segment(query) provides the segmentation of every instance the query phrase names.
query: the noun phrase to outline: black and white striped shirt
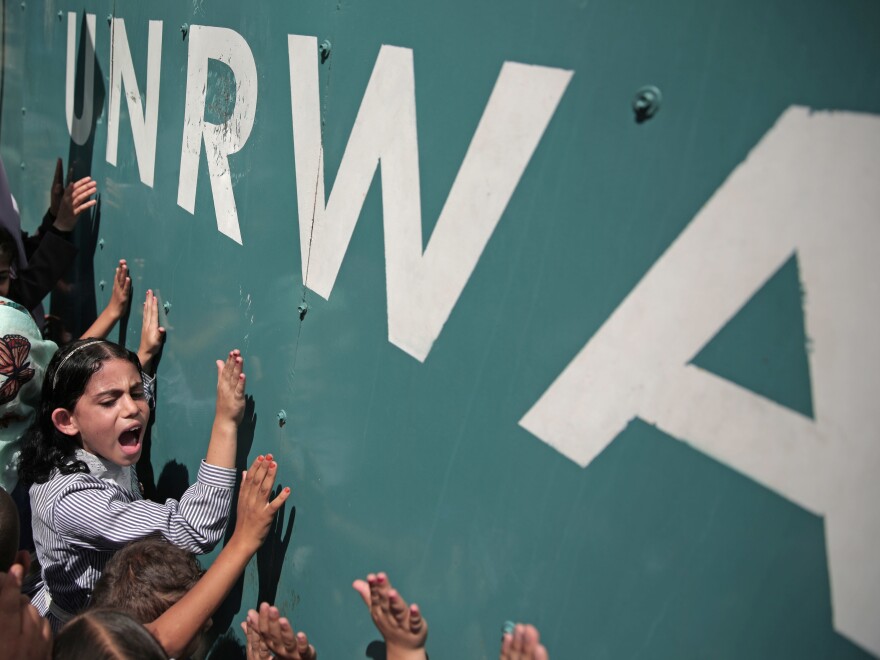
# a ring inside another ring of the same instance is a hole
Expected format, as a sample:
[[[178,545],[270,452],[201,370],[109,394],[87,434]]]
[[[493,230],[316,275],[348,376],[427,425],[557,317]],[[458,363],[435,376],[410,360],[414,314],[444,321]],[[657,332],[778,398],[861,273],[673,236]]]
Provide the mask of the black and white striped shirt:
[[[202,461],[196,483],[189,487],[179,501],[168,499],[163,505],[143,499],[137,489],[135,467],[123,468],[78,449],[76,457],[86,460],[91,472],[62,475],[56,471],[47,483],[32,485],[30,489],[35,546],[42,571],[43,586],[32,602],[44,617],[51,610],[50,620],[55,628],[69,616],[78,612],[86,606],[92,590],[112,554],[129,542],[160,532],[170,543],[199,554],[211,551],[222,536],[228,520],[236,473],[235,469],[212,466]]]

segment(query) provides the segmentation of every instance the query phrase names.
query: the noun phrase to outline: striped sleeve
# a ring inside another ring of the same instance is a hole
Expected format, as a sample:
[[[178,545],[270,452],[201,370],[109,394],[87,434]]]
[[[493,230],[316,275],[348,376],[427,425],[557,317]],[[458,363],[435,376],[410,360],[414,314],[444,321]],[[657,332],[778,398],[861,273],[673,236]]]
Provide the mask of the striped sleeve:
[[[154,533],[160,533],[171,543],[194,553],[206,553],[213,549],[222,536],[228,520],[236,473],[234,469],[212,466],[202,461],[196,483],[189,487],[179,501],[170,499],[161,504],[146,500],[131,501],[126,491],[112,484],[93,478],[77,480],[59,496],[54,505],[54,522],[56,531],[73,546],[97,550],[117,550],[127,543]]]

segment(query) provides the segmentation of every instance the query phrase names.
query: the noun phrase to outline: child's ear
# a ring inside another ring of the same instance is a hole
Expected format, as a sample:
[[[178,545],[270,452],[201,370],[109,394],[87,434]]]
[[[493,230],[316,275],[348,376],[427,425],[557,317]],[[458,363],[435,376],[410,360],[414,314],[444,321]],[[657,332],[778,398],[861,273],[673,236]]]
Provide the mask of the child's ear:
[[[78,427],[72,415],[67,409],[61,408],[56,408],[52,413],[51,418],[54,425],[58,431],[65,435],[74,436],[79,433]]]

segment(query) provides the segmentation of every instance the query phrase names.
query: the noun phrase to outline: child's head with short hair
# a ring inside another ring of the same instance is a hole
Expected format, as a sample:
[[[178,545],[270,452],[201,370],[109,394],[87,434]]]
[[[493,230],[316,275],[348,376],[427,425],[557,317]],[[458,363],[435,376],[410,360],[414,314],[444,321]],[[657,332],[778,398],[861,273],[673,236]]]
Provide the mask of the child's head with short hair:
[[[19,547],[19,539],[20,527],[18,510],[12,498],[5,489],[0,488],[0,572],[8,572],[16,557]]]
[[[42,387],[42,399],[34,422],[23,439],[19,468],[21,479],[27,484],[46,482],[56,468],[63,474],[89,471],[84,462],[75,458],[75,452],[79,447],[118,465],[132,465],[137,461],[149,413],[145,400],[138,356],[124,347],[104,340],[88,339],[72,342],[57,351],[48,366]]]
[[[123,612],[112,610],[96,610],[87,611],[71,619],[55,637],[52,656],[53,660],[128,660],[135,657],[141,660],[167,660],[167,655],[161,646],[145,627]]]
[[[6,228],[0,227],[0,296],[8,297],[10,288],[10,282],[14,272],[14,268],[18,260],[18,249],[15,240]]]
[[[161,537],[153,536],[129,544],[115,554],[108,562],[92,593],[90,607],[122,610],[141,623],[148,623],[154,621],[193,588],[204,572],[195,555],[169,543]]]

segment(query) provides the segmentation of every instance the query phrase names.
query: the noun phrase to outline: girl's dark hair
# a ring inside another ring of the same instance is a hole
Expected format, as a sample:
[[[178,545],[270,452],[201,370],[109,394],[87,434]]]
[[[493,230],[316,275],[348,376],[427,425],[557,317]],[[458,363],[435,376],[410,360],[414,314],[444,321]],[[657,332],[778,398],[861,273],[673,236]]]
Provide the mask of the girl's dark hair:
[[[144,626],[122,612],[106,609],[94,609],[72,618],[54,638],[52,659],[57,660],[127,660],[134,658],[141,660],[168,660],[168,656],[161,646]]]
[[[84,461],[74,460],[74,452],[79,446],[76,439],[57,430],[52,420],[52,414],[55,409],[62,408],[72,411],[85,390],[92,375],[99,371],[106,360],[117,358],[129,361],[140,371],[140,363],[136,354],[117,344],[103,340],[87,339],[73,342],[58,350],[47,367],[41,391],[41,402],[34,421],[23,437],[19,465],[19,477],[26,484],[45,483],[56,468],[63,474],[89,471]]]

